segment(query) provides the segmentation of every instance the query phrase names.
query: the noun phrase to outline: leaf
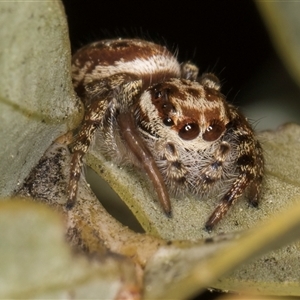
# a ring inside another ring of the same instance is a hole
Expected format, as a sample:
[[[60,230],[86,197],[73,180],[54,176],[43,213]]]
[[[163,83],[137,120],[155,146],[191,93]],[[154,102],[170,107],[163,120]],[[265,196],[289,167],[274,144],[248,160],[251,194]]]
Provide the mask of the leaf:
[[[288,230],[280,235],[280,228],[284,227],[280,222],[276,225],[278,215],[288,207],[298,207],[300,200],[300,189],[298,160],[300,133],[300,126],[293,124],[288,124],[273,132],[264,132],[259,137],[263,145],[266,161],[266,175],[262,199],[258,210],[248,207],[246,201],[240,200],[210,235],[201,228],[215,205],[215,201],[207,202],[187,197],[183,200],[173,199],[173,204],[174,215],[172,219],[166,218],[155,198],[147,186],[147,181],[133,170],[122,168],[104,160],[100,153],[92,150],[88,159],[89,163],[119,194],[140,220],[146,230],[150,233],[168,240],[200,240],[204,238],[215,238],[222,233],[230,233],[255,228],[264,221],[275,218],[272,224],[265,228],[262,224],[252,236],[254,241],[252,245],[248,243],[246,237],[231,246],[226,253],[222,245],[216,245],[205,256],[205,260],[213,254],[217,255],[214,259],[201,262],[202,253],[206,249],[195,245],[185,250],[164,250],[160,248],[154,256],[152,264],[146,268],[146,287],[148,275],[155,283],[150,280],[148,298],[164,297],[171,295],[176,298],[183,299],[190,295],[191,291],[198,291],[208,284],[216,288],[228,290],[238,290],[251,287],[263,294],[290,295],[300,295],[299,276],[300,267],[299,263],[300,244],[296,243],[264,256],[255,262],[239,268],[230,276],[218,278],[241,263],[249,260],[256,253],[262,254],[273,249],[268,243],[272,240],[278,238],[279,245],[287,245],[283,237],[290,234]],[[288,212],[282,220],[283,224],[299,221],[299,214],[292,217]],[[239,260],[235,249],[246,255],[243,259]],[[167,288],[169,282],[173,283],[174,291]],[[175,279],[182,278],[183,284],[176,283]],[[223,259],[230,263],[225,266],[221,263]],[[162,260],[168,266],[166,271]],[[163,259],[159,258],[163,252]]]
[[[298,158],[300,130],[298,125],[290,124],[281,128],[274,132],[265,132],[259,136],[264,149],[266,162],[266,175],[261,202],[258,209],[250,207],[245,199],[241,199],[229,212],[227,216],[217,225],[212,234],[206,232],[203,228],[205,222],[218,203],[217,198],[209,201],[202,201],[187,195],[182,199],[172,199],[173,217],[168,219],[164,214],[156,198],[156,194],[152,192],[150,185],[146,178],[130,169],[120,167],[103,158],[97,149],[97,144],[90,153],[87,162],[100,176],[106,180],[127,204],[148,233],[155,235],[167,240],[182,239],[194,240],[213,236],[225,232],[232,232],[252,228],[259,222],[265,220],[286,207],[292,205],[291,199],[300,194],[300,169],[298,165]]]
[[[299,265],[298,261],[300,242],[289,244],[300,237],[300,194],[295,200],[299,203],[288,210],[276,215],[270,220],[243,234],[230,239],[221,248],[217,241],[199,248],[191,246],[187,249],[159,249],[149,262],[146,268],[145,282],[146,288],[146,299],[167,299],[184,299],[192,297],[209,286],[220,289],[242,292],[246,290],[254,294],[280,295],[299,296],[300,292],[299,279]],[[244,264],[265,253],[269,253],[254,262]],[[206,246],[207,254],[203,255]],[[267,252],[280,248],[278,251]],[[281,246],[291,244],[285,248]],[[212,249],[216,247],[220,249]]]
[[[0,202],[0,299],[15,299],[54,299],[58,298],[87,299],[113,299],[125,293],[138,294],[134,265],[124,258],[108,255],[100,257],[95,256],[88,259],[81,255],[75,255],[65,241],[64,232],[64,226],[62,218],[44,205],[15,199],[13,200]]]
[[[80,119],[81,115],[79,111],[80,106],[74,94],[69,74],[70,60],[70,50],[67,25],[65,15],[61,3],[57,1],[23,2],[5,1],[0,4],[0,38],[1,42],[0,53],[0,63],[2,76],[0,78],[0,161],[0,196],[6,196],[11,194],[18,184],[22,183],[25,178],[54,139],[76,125]]]
[[[68,224],[68,236],[73,246],[91,251],[106,254],[101,245],[105,245],[109,250],[131,258],[141,268],[145,267],[144,284],[146,299],[164,299],[168,296],[177,299],[185,299],[204,289],[208,286],[224,289],[237,290],[253,288],[263,294],[292,295],[299,295],[300,289],[298,278],[299,267],[297,258],[299,254],[299,243],[295,243],[279,250],[266,255],[257,261],[242,267],[240,265],[258,256],[283,246],[289,243],[299,236],[300,210],[299,204],[285,214],[274,216],[272,220],[266,224],[259,223],[249,232],[215,236],[206,240],[190,241],[176,241],[170,242],[143,234],[137,234],[124,227],[108,214],[93,195],[83,179],[80,184],[79,197],[73,210],[64,213]],[[57,170],[58,161],[61,161],[61,165],[68,165],[69,156],[59,148],[59,144],[53,144],[53,148],[63,156],[56,156],[55,151],[48,150],[28,182],[36,187],[40,186],[40,190],[35,189],[35,198],[42,198],[46,185],[39,171],[47,165],[48,177],[52,179],[52,172],[61,178],[65,178]],[[64,212],[64,203],[58,204],[56,200],[58,190],[54,190],[53,197],[48,194],[47,202]],[[294,126],[290,125],[277,132],[279,141],[281,136],[288,139],[288,133]],[[224,276],[239,266],[233,274]],[[300,203],[299,195],[293,202]],[[62,198],[64,189],[62,186],[61,192]],[[38,183],[42,179],[43,184]],[[283,282],[282,278],[288,279]],[[270,133],[273,137],[275,133]]]

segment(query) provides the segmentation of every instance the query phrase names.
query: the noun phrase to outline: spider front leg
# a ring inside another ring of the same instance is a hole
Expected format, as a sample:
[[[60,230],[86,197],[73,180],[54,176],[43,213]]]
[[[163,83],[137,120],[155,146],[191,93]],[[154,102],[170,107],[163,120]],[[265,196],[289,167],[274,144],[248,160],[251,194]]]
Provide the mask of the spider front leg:
[[[229,191],[223,196],[220,204],[216,208],[209,218],[205,225],[205,228],[209,233],[213,228],[224,216],[230,208],[247,189],[248,191],[248,201],[252,206],[257,207],[259,200],[262,184],[264,167],[264,163],[262,149],[258,141],[255,141],[248,126],[243,125],[245,130],[242,130],[243,127],[239,128],[235,128],[234,132],[240,132],[236,136],[236,140],[241,141],[237,148],[239,153],[239,155],[236,162],[239,175],[234,181]]]
[[[133,98],[139,91],[138,89],[130,91],[125,83],[133,79],[128,74],[117,74],[108,77],[93,81],[86,85],[77,87],[78,91],[83,88],[84,92],[82,98],[86,109],[84,119],[78,133],[75,138],[75,140],[69,147],[72,153],[69,183],[67,192],[68,196],[66,204],[66,209],[72,209],[76,201],[78,189],[78,185],[81,175],[83,164],[83,158],[89,148],[94,137],[95,132],[103,120],[106,111],[110,103],[114,101],[120,106],[124,105],[121,100],[118,104],[118,98],[123,100],[126,96],[127,101],[131,103]]]
[[[132,109],[133,104],[136,102],[136,98],[140,93],[142,85],[142,80],[135,80],[128,75],[124,74],[117,74],[89,85],[85,87],[87,97],[85,100],[88,104],[83,124],[74,143],[70,148],[73,153],[71,164],[70,177],[68,189],[68,198],[66,208],[70,209],[75,205],[77,194],[79,181],[83,164],[83,158],[88,150],[97,128],[101,125],[101,129],[105,131],[111,126],[119,126],[118,132],[126,148],[132,153],[139,165],[143,169],[150,179],[158,195],[158,198],[167,216],[171,216],[171,206],[168,193],[161,174],[150,151],[146,146],[139,133]],[[105,125],[105,119],[115,120]],[[112,105],[115,109],[109,109]]]
[[[247,175],[246,174],[242,174],[235,180],[231,188],[223,197],[220,204],[219,204],[209,218],[205,225],[205,227],[206,231],[210,232],[213,228],[225,215],[230,208],[237,200],[243,193],[249,183],[249,179],[247,179]]]
[[[84,120],[82,126],[79,131],[75,141],[70,147],[70,149],[73,154],[71,159],[70,168],[70,175],[68,187],[68,196],[66,204],[66,208],[69,210],[72,209],[76,202],[79,180],[80,180],[83,164],[83,157],[87,152],[90,146],[92,140],[94,136],[95,131],[98,127],[102,118],[103,118],[104,112],[107,105],[103,99],[95,101],[87,107]]]

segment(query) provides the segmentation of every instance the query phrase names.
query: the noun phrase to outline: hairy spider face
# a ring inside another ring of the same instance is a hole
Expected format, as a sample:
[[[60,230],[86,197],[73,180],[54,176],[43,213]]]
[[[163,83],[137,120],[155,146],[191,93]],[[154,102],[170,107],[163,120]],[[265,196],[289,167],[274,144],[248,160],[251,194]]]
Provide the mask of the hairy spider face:
[[[231,205],[248,189],[249,201],[255,206],[257,205],[263,176],[263,161],[262,150],[247,121],[236,108],[226,102],[225,96],[221,94],[219,80],[212,74],[205,74],[198,78],[198,68],[189,62],[180,65],[171,53],[163,47],[147,41],[128,40],[107,40],[91,44],[81,49],[74,55],[72,66],[74,87],[86,107],[85,117],[76,139],[71,146],[73,156],[69,188],[68,208],[72,207],[76,199],[77,187],[82,165],[82,159],[89,147],[96,130],[103,146],[101,150],[118,162],[125,160],[144,170],[149,177],[157,193],[158,198],[166,214],[171,216],[171,205],[168,193],[176,194],[192,193],[202,198],[213,195],[221,197],[220,203],[205,224],[207,230],[211,230],[216,223],[225,215]]]
[[[237,145],[234,141],[235,137],[230,126],[231,116],[231,110],[224,97],[219,91],[219,85],[217,79],[210,74],[202,77],[197,82],[184,79],[171,79],[165,82],[154,85],[147,89],[141,96],[136,106],[135,117],[139,131],[154,158],[170,192],[176,195],[188,192],[205,197],[218,192],[225,187],[229,188],[236,176],[237,165],[233,163],[238,157]]]
[[[153,86],[143,93],[139,102],[140,114],[137,118],[141,127],[148,133],[165,138],[171,137],[178,140],[178,144],[193,145],[199,150],[207,148],[211,142],[215,141],[224,133],[226,124],[229,122],[228,112],[228,107],[223,96],[218,90],[218,88],[210,88],[197,82],[181,79],[170,79],[170,80]]]

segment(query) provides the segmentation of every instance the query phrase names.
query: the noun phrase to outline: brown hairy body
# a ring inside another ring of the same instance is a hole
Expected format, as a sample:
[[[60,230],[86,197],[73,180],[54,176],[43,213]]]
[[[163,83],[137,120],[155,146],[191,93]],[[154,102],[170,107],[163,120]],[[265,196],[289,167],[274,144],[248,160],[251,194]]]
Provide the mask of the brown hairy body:
[[[220,203],[212,213],[205,225],[209,232],[216,223],[220,221],[229,209],[247,189],[249,201],[254,207],[258,205],[263,175],[264,164],[261,146],[254,136],[253,130],[243,115],[233,106],[227,103],[225,97],[220,91],[220,83],[216,76],[210,73],[198,77],[198,68],[190,62],[180,64],[174,56],[164,47],[147,41],[134,39],[117,39],[97,42],[83,47],[72,58],[72,72],[74,88],[85,105],[85,116],[74,142],[70,147],[73,153],[67,207],[71,208],[75,202],[84,157],[96,133],[103,143],[100,151],[116,162],[126,161],[142,169],[149,176],[163,209],[167,215],[171,217],[171,204],[169,198],[169,192],[174,195],[192,193],[202,198],[213,195],[220,196]]]

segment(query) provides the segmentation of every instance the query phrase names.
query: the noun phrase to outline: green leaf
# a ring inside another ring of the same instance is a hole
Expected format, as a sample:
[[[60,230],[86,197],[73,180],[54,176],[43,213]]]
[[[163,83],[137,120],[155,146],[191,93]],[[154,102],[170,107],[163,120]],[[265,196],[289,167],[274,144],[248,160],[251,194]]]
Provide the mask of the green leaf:
[[[159,298],[184,299],[194,296],[202,290],[209,286],[220,289],[243,292],[248,291],[254,294],[280,295],[299,296],[300,292],[299,277],[299,258],[300,242],[290,243],[300,238],[300,194],[295,200],[298,204],[276,215],[267,222],[261,223],[248,232],[238,235],[221,238],[221,242],[217,240],[201,246],[191,246],[187,249],[168,249],[161,247],[147,264],[145,277],[146,285],[146,299]],[[253,259],[266,253],[268,253],[260,258],[253,261]],[[275,252],[271,250],[281,248]]]
[[[112,299],[122,294],[123,290],[133,291],[136,285],[134,264],[124,258],[104,255],[100,259],[96,256],[89,258],[72,253],[71,249],[65,241],[65,231],[63,220],[60,216],[45,205],[22,201],[16,199],[14,200],[0,202],[0,299],[51,299],[71,297],[75,299]]]
[[[74,94],[69,74],[70,62],[70,50],[67,25],[63,7],[59,1],[22,2],[8,1],[0,3],[0,38],[1,42],[0,55],[1,76],[0,81],[0,161],[0,196],[8,196],[22,182],[54,139],[78,123],[81,116],[78,112],[79,104]]]
[[[252,209],[243,198],[234,206],[226,217],[218,225],[211,234],[203,230],[203,225],[217,203],[213,198],[211,202],[206,202],[190,197],[183,199],[172,199],[174,215],[172,219],[167,218],[162,212],[160,206],[151,190],[147,185],[147,180],[132,170],[118,167],[110,162],[105,161],[99,152],[95,151],[96,147],[91,151],[88,161],[98,173],[108,181],[132,210],[148,232],[167,240],[190,240],[194,241],[209,237],[214,238],[223,233],[231,233],[251,229],[255,230],[250,240],[253,244],[249,244],[246,237],[230,246],[229,250],[223,250],[223,244],[212,246],[209,252],[206,247],[194,245],[187,249],[158,250],[154,257],[151,264],[147,266],[149,281],[146,274],[146,285],[149,289],[148,299],[157,297],[163,299],[168,295],[183,299],[208,285],[225,290],[237,290],[253,288],[256,292],[279,295],[300,295],[299,277],[300,263],[298,258],[300,253],[300,243],[295,243],[268,254],[250,264],[240,267],[229,276],[219,278],[240,264],[247,262],[259,253],[260,255],[280,246],[285,246],[287,242],[283,236],[291,237],[291,230],[295,233],[295,229],[293,225],[286,231],[282,232],[287,224],[296,223],[299,228],[300,176],[300,170],[298,162],[299,154],[300,126],[293,124],[288,124],[275,131],[263,132],[259,137],[264,149],[266,161],[266,173],[262,198],[259,209]],[[285,214],[284,218],[278,219],[278,215],[291,206],[291,212],[297,211],[296,215]],[[213,259],[202,262],[201,257],[206,259],[213,254],[217,256]],[[262,224],[272,218],[276,218],[265,228]],[[278,238],[276,247],[270,242]],[[298,229],[293,236],[294,240],[298,233]],[[177,278],[182,280],[175,284]],[[244,254],[241,258],[236,254]],[[172,284],[169,291],[168,283]],[[166,261],[167,267],[161,261]],[[163,252],[163,259],[159,258]]]
[[[168,240],[181,239],[195,240],[213,236],[225,232],[233,232],[253,228],[258,222],[266,220],[276,213],[293,204],[292,198],[300,194],[300,169],[298,165],[300,130],[298,125],[289,124],[273,132],[264,132],[259,137],[263,146],[266,162],[266,175],[261,202],[258,209],[250,207],[245,199],[240,199],[236,205],[232,207],[228,214],[214,229],[212,233],[207,233],[203,228],[207,219],[218,203],[218,199],[203,201],[188,195],[180,199],[172,199],[173,217],[169,219],[165,216],[149,183],[146,178],[130,169],[122,168],[104,159],[97,149],[97,145],[92,149],[87,161],[113,188],[127,204],[147,232]]]

